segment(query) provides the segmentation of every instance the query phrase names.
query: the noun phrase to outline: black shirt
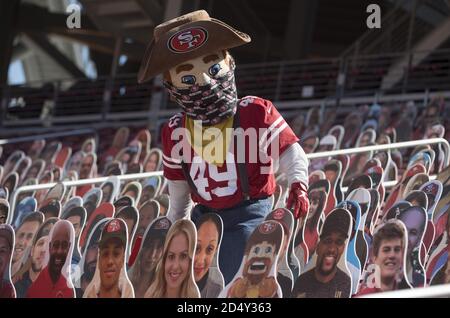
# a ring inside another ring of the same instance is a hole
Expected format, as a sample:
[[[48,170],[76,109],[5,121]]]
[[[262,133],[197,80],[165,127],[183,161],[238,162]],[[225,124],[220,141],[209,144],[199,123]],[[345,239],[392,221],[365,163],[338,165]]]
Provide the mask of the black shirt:
[[[314,274],[314,267],[313,269],[301,275],[295,283],[292,294],[292,298],[349,298],[351,295],[351,278],[341,270],[338,267],[335,276],[332,280],[327,283],[318,282]]]

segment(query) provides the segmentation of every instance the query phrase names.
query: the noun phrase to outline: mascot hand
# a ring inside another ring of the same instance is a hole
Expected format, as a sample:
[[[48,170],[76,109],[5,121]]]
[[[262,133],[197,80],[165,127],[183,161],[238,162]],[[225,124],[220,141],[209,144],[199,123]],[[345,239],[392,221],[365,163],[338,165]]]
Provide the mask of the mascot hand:
[[[309,202],[306,185],[300,182],[294,182],[291,186],[287,203],[286,207],[292,211],[296,219],[306,216],[308,212],[309,208]]]

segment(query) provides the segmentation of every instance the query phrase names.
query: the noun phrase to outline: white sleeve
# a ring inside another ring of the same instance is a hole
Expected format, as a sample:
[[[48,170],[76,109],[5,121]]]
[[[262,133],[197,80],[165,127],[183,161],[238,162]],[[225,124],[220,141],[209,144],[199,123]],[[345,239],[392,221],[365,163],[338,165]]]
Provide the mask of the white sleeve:
[[[191,210],[192,204],[190,193],[190,189],[187,181],[179,180],[167,180],[168,184],[169,198],[169,205],[170,207],[167,216],[174,223],[177,219],[188,218]]]
[[[287,148],[281,155],[278,163],[279,165],[279,172],[284,173],[287,178],[289,187],[293,182],[301,182],[308,186],[308,168],[309,162],[303,149],[298,143],[294,143]],[[275,167],[277,167],[277,163],[275,163]]]

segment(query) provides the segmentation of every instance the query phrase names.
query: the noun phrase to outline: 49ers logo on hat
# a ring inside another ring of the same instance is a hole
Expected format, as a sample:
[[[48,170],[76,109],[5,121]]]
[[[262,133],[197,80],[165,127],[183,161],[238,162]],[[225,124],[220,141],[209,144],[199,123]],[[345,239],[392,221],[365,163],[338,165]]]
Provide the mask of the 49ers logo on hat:
[[[208,35],[207,31],[202,28],[190,28],[188,29],[182,30],[178,32],[171,37],[168,42],[168,46],[170,50],[176,53],[186,53],[194,50],[202,46],[207,41]]]
[[[116,220],[112,220],[108,225],[107,230],[106,230],[108,233],[115,232],[119,231],[121,229],[120,224],[120,222]]]
[[[259,227],[259,232],[263,234],[269,234],[273,232],[274,232],[276,223],[269,221],[262,223]]]

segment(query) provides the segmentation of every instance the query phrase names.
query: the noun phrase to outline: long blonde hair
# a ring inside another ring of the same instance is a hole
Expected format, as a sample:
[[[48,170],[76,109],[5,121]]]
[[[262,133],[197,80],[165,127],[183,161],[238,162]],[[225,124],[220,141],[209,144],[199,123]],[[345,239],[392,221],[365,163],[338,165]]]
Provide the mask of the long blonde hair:
[[[187,239],[188,243],[189,267],[186,279],[182,282],[180,294],[180,298],[200,298],[200,293],[193,277],[193,262],[197,239],[195,226],[190,220],[182,219],[174,223],[169,230],[165,242],[163,256],[159,261],[156,268],[156,274],[155,279],[146,292],[144,298],[165,298],[167,291],[165,277],[165,263],[167,256],[169,247],[174,237],[180,233],[184,234]]]

